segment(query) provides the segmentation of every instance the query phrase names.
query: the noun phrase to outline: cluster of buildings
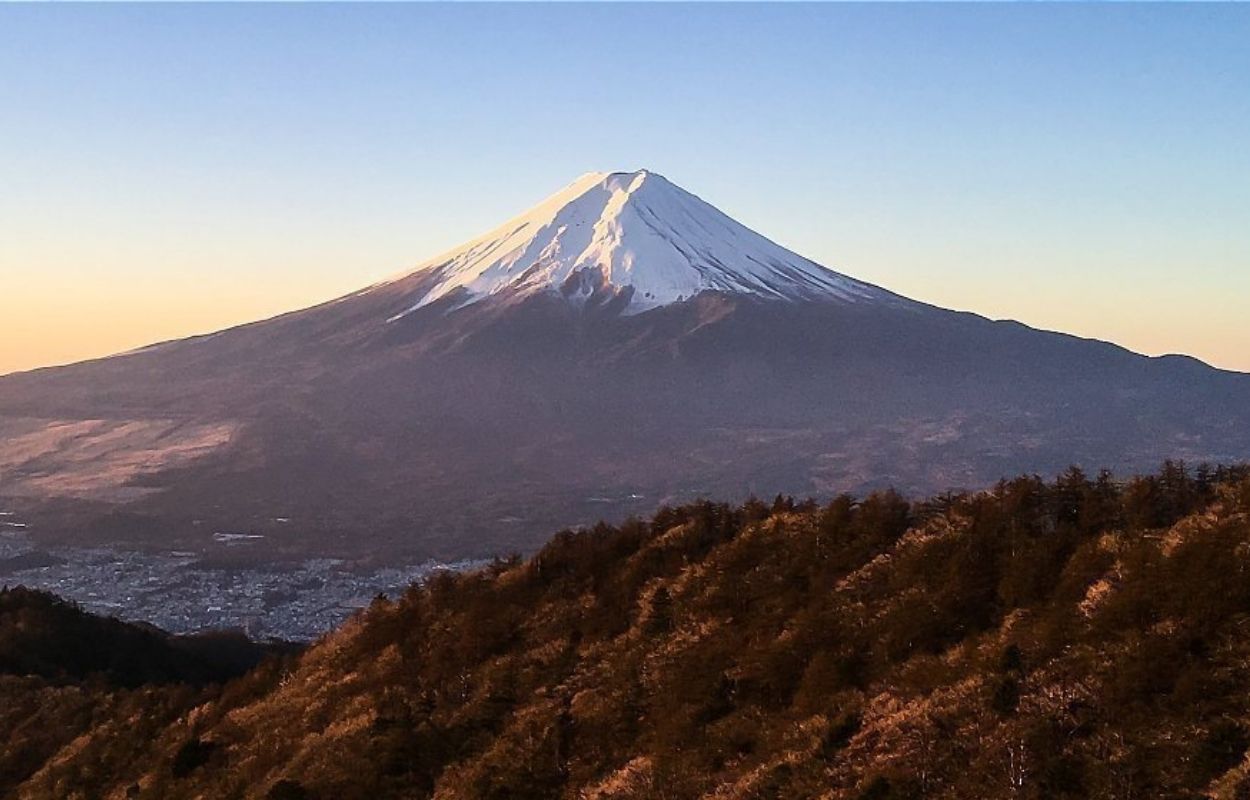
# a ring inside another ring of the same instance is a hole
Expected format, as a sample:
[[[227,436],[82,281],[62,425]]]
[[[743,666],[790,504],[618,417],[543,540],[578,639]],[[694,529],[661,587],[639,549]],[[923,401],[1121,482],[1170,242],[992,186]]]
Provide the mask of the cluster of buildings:
[[[435,562],[364,569],[336,559],[321,558],[292,563],[245,567],[207,566],[197,552],[150,553],[109,548],[38,547],[26,530],[13,524],[0,529],[0,585],[20,585],[50,591],[94,613],[146,622],[176,634],[218,629],[242,630],[255,639],[310,640],[338,625],[381,593],[393,597],[439,570],[463,570],[478,565],[474,562],[443,563]]]

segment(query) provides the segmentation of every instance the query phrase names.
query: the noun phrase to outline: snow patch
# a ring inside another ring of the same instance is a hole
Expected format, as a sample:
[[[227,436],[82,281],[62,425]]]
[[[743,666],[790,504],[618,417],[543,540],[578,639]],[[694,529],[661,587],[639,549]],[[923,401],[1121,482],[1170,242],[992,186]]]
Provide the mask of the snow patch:
[[[404,278],[420,273],[434,274],[432,285],[411,307],[392,320],[461,291],[466,296],[460,306],[503,293],[555,292],[577,306],[592,302],[624,301],[624,313],[630,314],[688,299],[707,289],[784,300],[825,299],[847,302],[892,298],[891,293],[827,269],[772,242],[655,173],[644,170],[630,173],[589,173],[502,226],[424,264]]]

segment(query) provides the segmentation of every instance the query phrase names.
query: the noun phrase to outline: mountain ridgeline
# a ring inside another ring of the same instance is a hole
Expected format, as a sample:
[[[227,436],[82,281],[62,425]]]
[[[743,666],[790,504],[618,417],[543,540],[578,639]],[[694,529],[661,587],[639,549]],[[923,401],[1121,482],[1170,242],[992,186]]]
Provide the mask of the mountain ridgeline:
[[[203,548],[216,530],[260,535],[251,547],[289,555],[370,553],[451,559],[537,549],[552,529],[608,518],[616,521],[705,496],[736,500],[779,492],[822,497],[892,486],[910,494],[989,486],[1006,474],[1056,473],[1072,463],[1125,475],[1150,469],[1167,458],[1226,463],[1250,459],[1250,378],[1182,357],[1146,358],[1113,345],[936,308],[820,266],[756,233],[658,175],[642,172],[587,175],[505,225],[401,276],[328,303],[249,325],[87,363],[0,377],[0,506],[16,511],[40,537],[76,543],[138,541],[169,547]]]
[[[559,534],[529,560],[507,559],[477,573],[444,574],[393,599],[383,599],[297,657],[269,661],[221,688],[87,682],[28,676],[0,678],[0,793],[19,798],[177,798],[535,800],[1002,798],[1244,798],[1250,787],[1250,468],[1196,469],[1169,463],[1161,472],[1122,483],[1070,469],[1051,482],[1025,476],[977,493],[948,493],[914,503],[891,491],[817,504],[784,498],[735,506],[706,502],[661,509],[652,519]]]

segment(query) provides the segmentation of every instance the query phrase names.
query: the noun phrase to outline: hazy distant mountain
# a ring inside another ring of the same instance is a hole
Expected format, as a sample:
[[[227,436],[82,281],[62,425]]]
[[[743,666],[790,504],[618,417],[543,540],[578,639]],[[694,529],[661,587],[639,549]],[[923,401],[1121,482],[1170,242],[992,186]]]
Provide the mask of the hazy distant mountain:
[[[1074,461],[1089,469],[1146,470],[1166,458],[1231,462],[1250,457],[1250,376],[1219,371],[1186,357],[1146,358],[1119,347],[928,306],[826,269],[767,240],[655,173],[590,174],[501,227],[400,277],[328,303],[265,321],[97,361],[0,378],[0,505],[18,508],[36,532],[68,538],[149,539],[194,546],[223,531],[258,533],[276,549],[459,556],[533,547],[554,527],[650,511],[662,502],[777,493],[825,495],[891,484],[907,492],[981,486],[1017,472],[1054,473]]]

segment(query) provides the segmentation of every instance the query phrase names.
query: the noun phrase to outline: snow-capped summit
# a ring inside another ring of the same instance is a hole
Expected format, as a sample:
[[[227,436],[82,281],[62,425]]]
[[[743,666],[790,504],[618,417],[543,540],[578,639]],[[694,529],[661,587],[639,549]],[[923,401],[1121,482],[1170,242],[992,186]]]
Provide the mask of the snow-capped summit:
[[[456,294],[460,307],[500,293],[528,294],[544,291],[558,293],[575,304],[614,302],[628,314],[687,299],[705,290],[750,294],[773,299],[832,299],[850,301],[891,296],[888,292],[833,272],[768,240],[656,173],[642,170],[634,172],[587,173],[525,213],[496,229],[418,267],[410,276],[429,275],[435,278],[410,311]]]

